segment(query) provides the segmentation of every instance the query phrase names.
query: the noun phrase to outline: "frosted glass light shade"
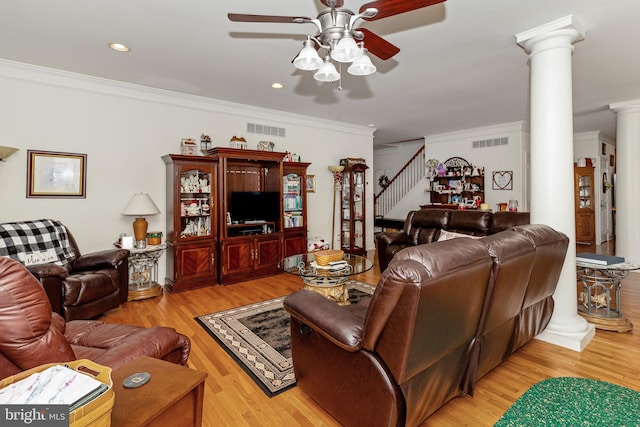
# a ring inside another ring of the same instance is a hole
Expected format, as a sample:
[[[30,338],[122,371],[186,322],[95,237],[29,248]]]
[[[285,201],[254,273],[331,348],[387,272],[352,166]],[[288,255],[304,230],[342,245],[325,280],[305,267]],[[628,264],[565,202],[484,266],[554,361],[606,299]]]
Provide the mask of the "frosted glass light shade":
[[[354,39],[349,35],[344,35],[337,44],[335,48],[331,52],[331,58],[337,61],[345,63],[353,61],[359,57],[362,53],[360,49],[357,45]]]
[[[323,62],[319,56],[316,50],[313,46],[313,42],[305,41],[304,46],[298,55],[294,60],[293,63],[296,68],[307,71],[315,70],[319,69]]]
[[[322,65],[314,75],[314,79],[318,81],[325,82],[333,82],[339,79],[340,75],[333,64],[328,57],[327,57]]]
[[[347,71],[352,75],[361,76],[371,75],[376,72],[377,68],[373,64],[370,58],[364,51],[361,56],[354,61],[349,67]]]

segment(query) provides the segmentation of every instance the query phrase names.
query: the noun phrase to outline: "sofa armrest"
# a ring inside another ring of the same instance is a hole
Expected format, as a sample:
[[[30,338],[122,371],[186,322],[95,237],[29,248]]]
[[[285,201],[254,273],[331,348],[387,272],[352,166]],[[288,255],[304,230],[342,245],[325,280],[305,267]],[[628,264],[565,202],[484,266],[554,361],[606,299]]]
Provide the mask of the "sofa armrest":
[[[347,351],[352,352],[358,351],[361,347],[361,340],[364,326],[362,317],[313,291],[303,290],[287,296],[284,301],[284,308],[292,316],[318,333],[334,344]]]
[[[123,261],[127,259],[130,253],[128,250],[122,249],[112,249],[91,253],[78,257],[73,263],[73,271],[79,271],[104,268],[117,268]]]
[[[44,264],[36,264],[25,267],[31,272],[31,274],[39,280],[42,281],[43,278],[56,276],[62,279],[68,277],[68,273],[66,269],[59,265],[51,263]]]
[[[376,234],[376,239],[384,242],[387,246],[395,244],[406,244],[411,245],[412,243],[410,236],[403,232],[381,232]]]

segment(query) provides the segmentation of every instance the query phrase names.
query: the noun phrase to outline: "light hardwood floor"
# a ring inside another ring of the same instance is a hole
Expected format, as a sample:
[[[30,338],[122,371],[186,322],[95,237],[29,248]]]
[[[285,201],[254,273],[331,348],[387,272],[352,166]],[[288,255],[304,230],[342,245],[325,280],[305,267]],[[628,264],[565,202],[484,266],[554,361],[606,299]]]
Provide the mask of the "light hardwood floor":
[[[192,348],[189,364],[193,368],[209,372],[206,382],[203,421],[203,426],[338,426],[339,424],[296,387],[273,398],[268,398],[238,366],[193,319],[197,316],[288,294],[303,287],[296,276],[282,275],[226,286],[215,286],[174,294],[167,293],[154,299],[129,302],[102,317],[102,321],[147,326],[158,325],[169,326],[190,337]],[[618,333],[597,330],[596,336],[583,352],[576,352],[536,340],[527,344],[510,358],[479,381],[474,397],[458,397],[449,402],[425,422],[424,426],[492,426],[516,399],[534,384],[549,377],[576,376],[597,379],[640,390],[640,341],[638,332]],[[632,322],[640,327],[640,273],[631,273],[623,283],[623,312]],[[379,277],[377,265],[373,270],[355,278],[374,285]],[[367,399],[366,395],[353,397],[355,406],[358,399]],[[598,252],[609,252],[606,248],[598,248]]]

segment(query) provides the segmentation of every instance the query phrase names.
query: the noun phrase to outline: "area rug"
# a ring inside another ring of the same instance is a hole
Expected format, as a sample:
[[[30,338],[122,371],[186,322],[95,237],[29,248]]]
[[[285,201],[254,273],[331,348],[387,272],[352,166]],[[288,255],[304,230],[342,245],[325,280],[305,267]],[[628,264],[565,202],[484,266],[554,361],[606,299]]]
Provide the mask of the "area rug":
[[[547,379],[536,384],[524,393],[508,410],[498,421],[495,425],[499,427],[514,426],[595,426],[640,426],[640,393],[634,390],[602,381],[583,378],[560,377]]]
[[[195,319],[229,354],[268,396],[272,397],[294,386],[296,381],[293,370],[290,345],[290,316],[282,307],[285,296],[223,311],[196,317]],[[368,284],[351,279],[348,284],[350,302],[355,303],[365,296],[372,294],[375,288]]]

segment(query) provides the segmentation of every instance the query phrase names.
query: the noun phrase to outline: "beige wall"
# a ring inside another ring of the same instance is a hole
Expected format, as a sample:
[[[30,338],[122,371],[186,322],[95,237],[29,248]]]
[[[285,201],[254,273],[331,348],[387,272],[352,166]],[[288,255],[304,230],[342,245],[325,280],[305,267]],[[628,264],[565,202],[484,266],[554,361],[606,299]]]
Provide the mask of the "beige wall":
[[[165,212],[165,167],[160,156],[169,153],[179,153],[180,138],[197,137],[202,133],[210,134],[214,146],[227,146],[232,135],[242,135],[247,138],[250,148],[256,148],[258,141],[268,139],[274,141],[276,151],[290,151],[301,155],[302,161],[312,162],[308,172],[317,176],[317,191],[308,197],[309,235],[330,238],[331,230],[330,216],[333,182],[327,167],[345,157],[364,157],[370,165],[373,158],[373,129],[369,128],[285,113],[121,83],[0,60],[0,144],[16,147],[21,150],[0,164],[0,222],[48,217],[62,220],[74,234],[83,253],[110,247],[122,231],[132,235],[132,218],[121,216],[120,212],[134,193],[141,192],[149,193],[161,211]],[[26,198],[27,153],[29,149],[87,154],[87,199],[40,199]],[[270,137],[245,133],[247,122],[286,128],[286,137]],[[150,229],[165,231],[163,214],[148,218]],[[367,206],[371,218],[373,210],[373,181],[371,168],[368,172],[369,188]],[[373,248],[373,223],[367,227],[368,247]]]

